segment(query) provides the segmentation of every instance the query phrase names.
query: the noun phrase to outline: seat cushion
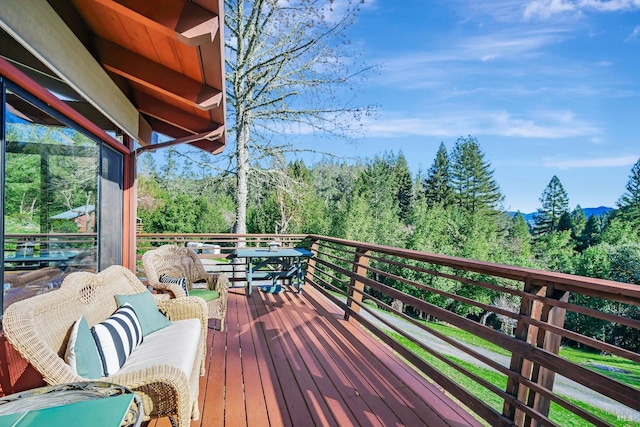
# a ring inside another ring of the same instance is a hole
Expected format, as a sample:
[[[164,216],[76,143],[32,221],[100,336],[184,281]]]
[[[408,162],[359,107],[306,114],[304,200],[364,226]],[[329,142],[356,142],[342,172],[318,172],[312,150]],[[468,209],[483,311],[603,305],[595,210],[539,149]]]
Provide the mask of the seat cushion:
[[[197,319],[185,319],[187,320],[174,321],[167,327],[146,336],[142,345],[138,346],[129,357],[119,373],[127,373],[153,366],[162,365],[168,365],[175,366],[186,374],[189,379],[195,358],[197,354],[201,331],[201,322]]]
[[[202,299],[206,302],[219,298],[220,296],[219,292],[214,290],[198,289],[192,289],[189,294],[189,296],[191,296],[198,297]]]
[[[171,323],[158,309],[154,299],[149,290],[138,294],[122,295],[116,295],[115,297],[119,307],[126,303],[132,304],[141,326],[143,337],[148,335],[151,333],[170,325]]]

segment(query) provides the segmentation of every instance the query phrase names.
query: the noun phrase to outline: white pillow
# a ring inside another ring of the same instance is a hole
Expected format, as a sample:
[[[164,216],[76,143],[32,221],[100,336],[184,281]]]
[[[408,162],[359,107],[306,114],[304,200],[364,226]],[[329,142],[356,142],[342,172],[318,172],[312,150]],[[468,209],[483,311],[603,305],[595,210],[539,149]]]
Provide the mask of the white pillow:
[[[117,372],[124,364],[131,353],[143,340],[142,330],[137,316],[131,304],[125,303],[112,315],[104,321],[93,326],[91,330],[93,336],[101,358],[103,371],[104,376],[110,376]]]

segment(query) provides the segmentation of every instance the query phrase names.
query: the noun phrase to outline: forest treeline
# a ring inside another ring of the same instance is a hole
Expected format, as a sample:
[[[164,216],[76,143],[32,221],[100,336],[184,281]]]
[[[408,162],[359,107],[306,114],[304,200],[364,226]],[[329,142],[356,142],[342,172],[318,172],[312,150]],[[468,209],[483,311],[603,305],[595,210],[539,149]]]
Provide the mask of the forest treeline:
[[[540,204],[533,224],[528,224],[522,215],[505,212],[502,206],[503,197],[489,161],[474,137],[459,138],[449,151],[442,143],[430,168],[413,177],[402,153],[387,153],[357,164],[349,164],[329,159],[310,166],[299,160],[269,168],[254,166],[250,175],[247,226],[248,233],[311,233],[511,265],[537,268],[629,283],[640,284],[640,159],[632,168],[626,188],[621,188],[617,207],[605,215],[586,217],[580,205],[572,208],[568,204],[569,197],[557,176],[553,176],[539,198]],[[139,174],[139,199],[138,212],[145,232],[176,232],[221,233],[234,231],[234,177],[208,173],[206,168],[174,151],[168,151],[161,168],[150,156],[142,159]],[[587,335],[597,335],[611,342],[621,336],[598,325],[580,326]],[[634,310],[634,316],[639,309],[611,303],[610,307],[597,307],[606,311]],[[588,305],[604,303],[584,301]]]
[[[505,212],[501,204],[503,198],[489,162],[475,137],[459,138],[450,151],[442,143],[430,168],[412,177],[403,153],[388,153],[357,164],[349,164],[329,159],[309,166],[299,159],[277,168],[253,168],[250,177],[247,229],[251,233],[312,233],[518,266],[530,267],[640,284],[640,160],[632,168],[626,188],[621,188],[619,200],[615,209],[603,215],[586,217],[580,205],[571,208],[568,203],[569,197],[558,178],[554,175],[540,197],[540,205],[533,224],[528,224],[522,215]],[[161,168],[150,155],[141,160],[138,193],[138,212],[145,232],[179,232],[224,233],[233,231],[235,183],[233,176],[215,175],[175,151],[168,151]]]

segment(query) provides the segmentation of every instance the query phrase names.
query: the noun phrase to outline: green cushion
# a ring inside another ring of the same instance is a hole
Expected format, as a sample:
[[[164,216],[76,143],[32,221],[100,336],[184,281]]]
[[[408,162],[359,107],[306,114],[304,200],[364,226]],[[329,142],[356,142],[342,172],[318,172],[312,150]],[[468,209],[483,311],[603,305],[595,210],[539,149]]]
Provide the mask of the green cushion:
[[[83,315],[73,326],[65,354],[65,360],[76,372],[80,376],[84,378],[95,379],[103,377],[102,364],[95,342],[86,320]]]
[[[165,327],[170,325],[171,323],[158,309],[154,299],[149,290],[138,294],[122,295],[116,295],[117,305],[121,306],[125,303],[130,303],[133,307],[135,311],[142,329],[142,333],[143,337]]]
[[[193,296],[201,298],[207,302],[216,299],[220,297],[219,292],[214,290],[198,289],[191,289],[189,293],[189,296]]]

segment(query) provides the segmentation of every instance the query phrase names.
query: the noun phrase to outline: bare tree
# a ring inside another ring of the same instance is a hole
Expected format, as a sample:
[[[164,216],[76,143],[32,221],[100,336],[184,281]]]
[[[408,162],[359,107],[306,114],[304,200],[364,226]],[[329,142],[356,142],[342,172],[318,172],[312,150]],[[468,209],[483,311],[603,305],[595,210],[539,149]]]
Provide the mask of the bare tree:
[[[359,8],[359,2],[324,0],[225,0],[225,22],[227,26],[227,93],[231,139],[235,142],[235,149],[228,154],[228,163],[237,180],[236,233],[246,233],[246,221],[250,164],[294,149],[286,141],[286,135],[293,133],[315,133],[351,136],[361,115],[369,113],[372,108],[352,106],[344,95],[358,82],[367,68],[356,64],[354,60],[355,52],[348,52],[345,31],[352,23]],[[315,151],[311,148],[301,151]]]

